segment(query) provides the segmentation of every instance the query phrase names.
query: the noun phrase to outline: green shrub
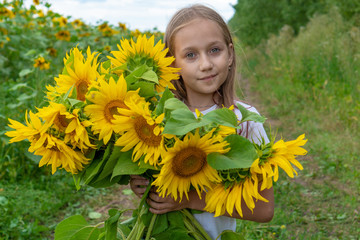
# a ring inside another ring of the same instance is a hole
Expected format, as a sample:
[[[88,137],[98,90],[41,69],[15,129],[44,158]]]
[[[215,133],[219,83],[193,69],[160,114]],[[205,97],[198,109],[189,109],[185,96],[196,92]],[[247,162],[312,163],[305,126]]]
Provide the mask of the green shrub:
[[[326,13],[335,7],[339,9],[339,13],[348,21],[352,21],[356,26],[360,26],[360,2],[356,0],[324,0],[320,1],[314,0],[270,0],[266,1],[260,0],[241,0],[234,5],[235,13],[233,17],[229,20],[229,25],[237,38],[245,45],[251,46],[253,47],[264,41],[272,34],[277,34],[284,25],[290,26],[294,30],[295,36],[299,33],[301,28],[305,26],[311,18],[316,14],[321,14]]]

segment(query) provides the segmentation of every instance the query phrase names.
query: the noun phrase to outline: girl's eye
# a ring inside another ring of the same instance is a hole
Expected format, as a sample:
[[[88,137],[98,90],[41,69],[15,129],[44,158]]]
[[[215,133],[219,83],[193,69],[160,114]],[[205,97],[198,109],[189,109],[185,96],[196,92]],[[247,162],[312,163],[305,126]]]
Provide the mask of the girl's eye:
[[[195,56],[195,54],[191,52],[186,54],[186,58],[194,58]]]
[[[220,49],[216,47],[211,49],[211,53],[216,53],[220,51]]]

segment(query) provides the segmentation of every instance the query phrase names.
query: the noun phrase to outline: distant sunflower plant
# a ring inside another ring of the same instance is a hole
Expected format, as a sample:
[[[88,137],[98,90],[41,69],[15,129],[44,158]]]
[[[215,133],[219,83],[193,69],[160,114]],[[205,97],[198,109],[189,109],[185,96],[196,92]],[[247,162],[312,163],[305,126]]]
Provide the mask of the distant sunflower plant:
[[[269,201],[260,195],[261,190],[270,188],[278,178],[279,168],[283,169],[291,178],[297,173],[295,168],[302,170],[302,165],[294,158],[307,152],[302,147],[306,142],[303,135],[293,141],[286,142],[282,140],[276,142],[273,138],[270,143],[256,144],[238,134],[244,121],[264,122],[265,118],[246,109],[240,104],[236,106],[240,111],[243,118],[239,121],[234,111],[234,106],[227,108],[219,108],[206,114],[196,111],[192,113],[183,102],[175,98],[171,91],[175,86],[171,83],[179,78],[179,69],[170,66],[175,59],[167,56],[167,50],[162,42],[154,43],[154,36],[148,38],[141,34],[136,40],[121,39],[117,52],[113,51],[105,58],[87,48],[84,54],[77,46],[68,52],[63,60],[64,66],[63,70],[54,80],[54,84],[47,86],[46,98],[41,108],[36,108],[37,112],[28,111],[25,115],[25,124],[9,118],[10,130],[6,133],[11,143],[26,140],[30,143],[28,151],[40,157],[39,166],[51,165],[51,173],[55,174],[59,169],[63,169],[73,175],[75,185],[78,190],[85,185],[100,188],[108,187],[115,184],[128,184],[131,175],[141,175],[151,181],[137,208],[133,212],[133,217],[121,223],[120,218],[124,210],[111,209],[107,220],[94,226],[87,223],[83,216],[77,215],[67,218],[58,224],[55,231],[55,239],[162,239],[172,237],[188,239],[211,239],[189,210],[182,210],[160,215],[152,214],[146,202],[147,195],[152,187],[157,189],[161,197],[173,197],[177,202],[189,197],[189,191],[194,189],[201,199],[206,192],[204,211],[212,212],[216,217],[227,213],[231,216],[235,211],[242,217],[242,201],[252,212],[256,201]],[[238,237],[228,232],[221,239],[233,239]]]

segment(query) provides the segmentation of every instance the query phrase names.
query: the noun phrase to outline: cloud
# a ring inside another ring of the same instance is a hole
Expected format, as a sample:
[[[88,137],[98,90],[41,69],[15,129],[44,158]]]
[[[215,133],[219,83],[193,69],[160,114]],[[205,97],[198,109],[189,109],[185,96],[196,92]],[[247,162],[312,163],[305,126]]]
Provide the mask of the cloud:
[[[234,11],[230,4],[236,4],[237,0],[210,0],[206,1],[186,0],[170,1],[172,0],[153,0],[151,1],[139,0],[64,0],[60,1],[52,0],[47,0],[51,5],[52,10],[66,16],[71,16],[73,20],[79,18],[89,24],[97,24],[102,21],[107,21],[111,24],[116,25],[120,22],[125,23],[131,29],[138,29],[142,31],[146,30],[150,30],[156,27],[161,31],[164,31],[167,23],[175,12],[181,8],[196,3],[201,3],[210,6],[219,12],[227,22],[232,16]],[[32,2],[32,0],[25,0],[25,3],[28,7]]]

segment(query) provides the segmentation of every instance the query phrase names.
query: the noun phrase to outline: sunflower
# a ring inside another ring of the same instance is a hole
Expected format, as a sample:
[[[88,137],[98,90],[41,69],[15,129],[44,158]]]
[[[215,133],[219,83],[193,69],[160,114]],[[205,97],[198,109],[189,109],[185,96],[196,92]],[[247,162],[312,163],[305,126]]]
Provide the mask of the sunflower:
[[[0,17],[5,17],[14,18],[15,16],[15,14],[10,10],[4,7],[0,7]]]
[[[61,104],[53,102],[49,102],[49,106],[38,109],[37,108],[38,112],[36,115],[43,119],[45,122],[49,123],[49,125],[53,126],[58,130],[64,132],[71,120],[72,116],[72,114],[68,112],[65,106]]]
[[[61,94],[57,92],[57,87],[51,85],[47,85],[45,86],[47,90],[46,93],[46,97],[49,101],[53,101],[57,98],[61,96]]]
[[[55,57],[57,56],[57,50],[55,48],[49,47],[45,50],[49,53],[50,56]]]
[[[171,63],[175,60],[174,57],[165,57],[169,49],[164,49],[165,45],[159,41],[154,47],[154,36],[148,39],[147,39],[145,34],[144,36],[139,36],[136,43],[131,39],[131,41],[125,39],[121,40],[118,46],[119,51],[112,51],[111,53],[114,57],[109,56],[108,58],[110,59],[114,68],[126,65],[127,70],[122,69],[118,69],[114,72],[118,74],[124,74],[126,78],[126,76],[144,63],[155,72],[158,77],[159,84],[156,85],[156,90],[159,92],[163,92],[167,86],[169,89],[175,89],[173,85],[170,81],[180,78],[178,74],[176,74],[180,69],[170,67]]]
[[[62,93],[67,93],[71,88],[70,95],[71,95],[73,90],[72,87],[75,86],[76,94],[78,100],[85,101],[85,96],[92,85],[95,85],[99,74],[97,71],[98,64],[97,61],[97,57],[95,57],[96,52],[91,53],[90,48],[87,49],[87,59],[85,60],[83,56],[76,46],[71,52],[70,55],[66,55],[64,59],[65,66],[64,73],[66,74],[60,74],[58,78],[54,77],[57,85],[57,92]]]
[[[79,28],[85,24],[79,19],[75,19],[75,20],[71,22],[72,26],[75,28]]]
[[[70,33],[69,31],[65,30],[61,30],[55,34],[55,37],[59,40],[70,41],[71,38]]]
[[[16,131],[11,131],[4,133],[11,138],[10,143],[21,141],[27,138],[31,143],[28,151],[38,155],[43,156],[39,163],[40,167],[46,164],[52,164],[52,173],[53,175],[58,167],[62,167],[67,171],[75,174],[83,168],[83,164],[86,164],[90,161],[80,152],[74,150],[68,146],[67,146],[65,142],[47,133],[49,127],[49,123],[43,123],[38,116],[30,111],[29,114],[30,122],[26,113],[26,126],[14,120],[10,119],[9,118],[10,124],[8,125]]]
[[[23,141],[21,140],[27,139],[31,142],[39,140],[40,137],[48,130],[49,126],[49,124],[43,124],[43,123],[40,118],[30,111],[29,114],[30,120],[28,117],[28,113],[25,114],[26,126],[16,120],[8,119],[10,123],[8,126],[14,129],[16,131],[9,131],[4,134],[12,138],[9,142],[11,143],[16,142]]]
[[[67,172],[71,172],[72,174],[76,174],[83,169],[84,165],[88,164],[89,160],[80,151],[76,151],[70,147],[63,141],[55,137],[45,133],[44,138],[46,139],[40,147],[39,144],[32,144],[29,149],[30,152],[34,152],[34,154],[42,157],[39,163],[39,168],[46,164],[47,165],[52,165],[52,174],[54,174],[59,167],[64,168]]]
[[[82,150],[90,148],[95,148],[95,145],[91,144],[89,138],[86,128],[91,125],[91,122],[86,120],[81,121],[79,117],[79,113],[80,109],[75,109],[71,112],[69,112],[64,105],[57,103],[49,102],[50,106],[39,109],[37,115],[50,125],[60,132],[65,133],[64,140],[65,144],[66,143],[70,142],[73,147],[77,147]]]
[[[162,197],[167,196],[171,194],[176,201],[179,193],[180,201],[181,201],[184,193],[188,199],[188,192],[192,184],[201,198],[201,192],[207,189],[211,189],[214,182],[220,182],[221,180],[216,170],[211,167],[207,162],[207,155],[214,152],[223,153],[228,152],[225,148],[228,144],[226,141],[219,141],[220,138],[213,136],[213,131],[208,132],[207,134],[201,137],[198,130],[194,134],[190,132],[186,134],[183,140],[176,139],[174,146],[168,149],[166,154],[161,162],[163,165],[159,174],[152,184],[158,187],[158,191]]]
[[[116,146],[123,146],[122,151],[127,151],[134,148],[132,155],[133,161],[138,161],[141,156],[145,155],[144,162],[157,167],[160,157],[165,153],[164,143],[164,139],[161,134],[162,130],[161,124],[164,117],[164,114],[153,118],[149,109],[149,103],[144,101],[139,103],[136,98],[130,98],[124,101],[129,110],[123,110],[121,115],[114,115],[115,119],[111,122],[115,125],[114,128],[115,132],[125,132],[115,143]]]
[[[206,203],[204,210],[210,212],[214,212],[216,217],[222,215],[227,212],[231,217],[235,208],[241,217],[243,217],[242,208],[241,204],[243,199],[248,208],[252,211],[255,207],[254,199],[260,200],[268,203],[268,200],[264,198],[259,194],[258,189],[258,180],[257,175],[253,175],[250,177],[245,177],[242,181],[238,182],[234,182],[230,187],[225,187],[225,184],[221,183],[216,185],[216,187],[208,192],[207,192],[205,201]]]
[[[126,31],[127,29],[126,24],[125,23],[121,23],[119,22],[118,24],[120,29],[123,31]]]
[[[39,57],[35,59],[34,62],[33,66],[42,70],[45,70],[50,68],[50,63],[47,61],[46,61],[44,57]]]
[[[272,142],[264,146],[261,146],[259,150],[260,154],[260,157],[254,161],[250,169],[251,172],[263,175],[263,180],[261,190],[272,187],[272,177],[275,182],[278,180],[279,171],[278,168],[282,168],[286,172],[289,177],[294,178],[294,173],[297,175],[296,171],[291,164],[295,165],[298,169],[302,170],[303,168],[301,164],[296,160],[296,155],[306,155],[307,151],[303,147],[307,141],[304,134],[302,134],[295,140],[290,141],[286,142],[284,140],[280,140],[275,143]],[[269,154],[262,154],[267,152]]]
[[[119,115],[122,110],[119,109],[128,109],[124,102],[126,98],[134,97],[135,99],[140,101],[140,96],[138,96],[137,91],[127,91],[127,85],[125,80],[123,76],[121,75],[116,83],[112,76],[107,83],[103,78],[99,79],[99,85],[96,91],[91,91],[88,95],[88,99],[92,104],[87,105],[84,110],[86,114],[90,116],[90,120],[92,123],[92,132],[95,134],[99,134],[99,140],[103,139],[105,145],[109,141],[112,135],[115,125],[111,120],[115,120],[114,115]]]

